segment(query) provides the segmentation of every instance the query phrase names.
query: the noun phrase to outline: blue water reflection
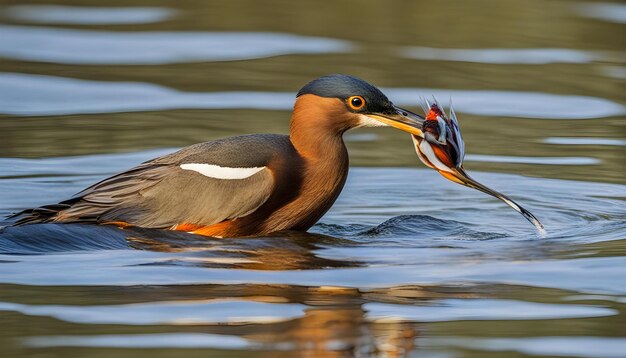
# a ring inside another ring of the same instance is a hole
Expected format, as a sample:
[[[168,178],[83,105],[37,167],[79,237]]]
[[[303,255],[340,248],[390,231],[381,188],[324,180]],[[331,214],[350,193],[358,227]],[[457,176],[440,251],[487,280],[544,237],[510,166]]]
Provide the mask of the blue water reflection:
[[[160,324],[183,325],[216,324],[224,323],[235,324],[265,323],[285,321],[304,316],[304,310],[309,307],[301,304],[269,303],[240,300],[216,300],[203,302],[185,301],[139,303],[124,305],[94,306],[29,305],[0,302],[0,311],[11,311],[33,316],[47,316],[68,322],[91,324],[151,325]],[[570,304],[547,304],[510,300],[466,299],[446,299],[426,305],[408,307],[404,305],[377,303],[368,303],[364,305],[369,320],[380,321],[404,321],[437,322],[465,320],[530,320],[609,316],[618,314],[615,310],[602,307]]]
[[[49,316],[64,321],[77,323],[102,324],[151,325],[159,324],[188,325],[232,323],[243,324],[277,322],[297,318],[303,316],[306,306],[298,304],[267,303],[242,300],[206,300],[204,301],[178,301],[139,303],[124,305],[92,306],[31,305],[23,305],[6,302],[0,302],[0,311],[13,311],[28,315],[39,316]],[[571,305],[573,313],[577,306]]]
[[[453,98],[468,148],[467,169],[477,180],[512,197],[542,219],[549,236],[542,240],[524,219],[497,199],[447,181],[432,170],[420,169],[408,135],[389,129],[360,129],[345,135],[352,166],[349,179],[338,201],[309,233],[284,232],[266,237],[213,239],[182,232],[109,226],[48,224],[0,228],[0,357],[68,356],[165,357],[176,355],[228,356],[385,357],[579,356],[622,357],[626,347],[622,332],[626,299],[626,187],[624,180],[625,51],[622,27],[626,20],[624,3],[557,1],[396,2],[372,1],[353,3],[263,1],[119,2],[40,1],[40,5],[0,0],[0,95],[0,221],[11,212],[59,201],[110,175],[192,143],[239,134],[261,132],[286,133],[296,90],[316,76],[337,72],[353,74],[381,86],[395,104],[415,109],[420,98],[436,96],[444,105]]]
[[[626,349],[626,339],[617,337],[596,337],[590,336],[586,337],[548,336],[546,337],[496,338],[485,338],[475,337],[471,338],[455,337],[443,337],[419,339],[419,343],[426,347],[448,347],[465,348],[481,352],[502,352],[508,356],[513,351],[524,355],[539,356],[570,357],[622,358]]]
[[[545,138],[544,142],[549,144],[566,145],[591,145],[614,146],[626,146],[626,139],[597,138],[591,137],[548,137],[550,138]]]
[[[582,3],[573,5],[574,12],[580,16],[595,19],[622,24],[626,23],[626,4],[621,3],[597,2],[593,3],[589,2],[590,3]]]
[[[52,5],[18,5],[7,7],[4,11],[11,19],[35,23],[55,24],[90,25],[142,24],[160,22],[174,17],[177,13],[175,10],[161,7],[83,7]]]
[[[46,336],[30,337],[23,340],[25,346],[32,348],[73,347],[93,347],[132,348],[182,348],[186,349],[193,348],[242,349],[280,349],[281,345],[261,345],[255,344],[244,338],[232,335],[197,333],[163,333],[159,334],[124,334],[114,335]]]
[[[2,25],[0,29],[0,57],[29,61],[35,61],[68,64],[84,64],[93,65],[102,64],[119,65],[123,64],[150,65],[191,62],[244,60],[291,54],[317,54],[350,52],[354,46],[349,42],[330,38],[300,36],[292,34],[260,32],[117,32],[38,27],[27,27]]]
[[[468,154],[465,158],[466,161],[486,162],[497,163],[507,163],[530,164],[555,165],[592,165],[601,163],[601,160],[595,158],[585,157],[534,157],[512,156],[484,155],[472,154]]]
[[[241,91],[219,92],[184,92],[153,84],[137,82],[109,82],[85,80],[48,76],[12,73],[0,73],[0,113],[25,116],[63,115],[85,113],[105,113],[177,109],[225,109],[248,108],[268,110],[292,110],[296,92],[261,92]],[[618,103],[602,98],[574,95],[562,95],[534,92],[479,90],[450,90],[419,88],[382,88],[394,103],[403,106],[416,106],[421,97],[430,98],[434,96],[444,99],[452,98],[456,111],[485,116],[502,116],[527,118],[580,119],[610,117],[626,113],[626,107]]]
[[[598,51],[590,51],[570,49],[554,48],[510,49],[495,48],[493,49],[452,49],[421,47],[410,47],[401,50],[400,54],[408,58],[424,60],[436,60],[470,62],[493,64],[520,64],[539,65],[553,63],[576,63],[580,64],[606,60],[612,58],[617,58],[623,54],[611,56]]]

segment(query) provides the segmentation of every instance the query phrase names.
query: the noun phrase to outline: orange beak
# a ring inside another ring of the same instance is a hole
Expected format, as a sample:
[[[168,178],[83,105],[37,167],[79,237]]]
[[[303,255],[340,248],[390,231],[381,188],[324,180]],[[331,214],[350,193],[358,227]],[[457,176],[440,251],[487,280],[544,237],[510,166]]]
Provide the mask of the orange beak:
[[[410,111],[394,106],[396,113],[392,114],[383,114],[379,113],[371,114],[367,114],[368,117],[393,127],[412,134],[412,135],[423,136],[422,129],[421,129],[425,119],[421,116]]]

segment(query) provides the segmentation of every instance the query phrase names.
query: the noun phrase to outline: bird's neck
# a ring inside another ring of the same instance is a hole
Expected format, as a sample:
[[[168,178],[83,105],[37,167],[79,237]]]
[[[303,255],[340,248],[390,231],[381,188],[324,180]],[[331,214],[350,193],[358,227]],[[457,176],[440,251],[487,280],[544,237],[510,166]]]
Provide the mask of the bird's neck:
[[[298,101],[292,119],[290,137],[292,144],[299,154],[303,161],[302,180],[299,197],[287,206],[285,211],[296,220],[297,224],[293,225],[292,229],[305,230],[314,224],[332,205],[337,198],[343,187],[347,176],[349,163],[347,151],[342,138],[343,130],[333,127],[332,122],[338,119],[326,117],[333,115],[333,111],[320,109],[319,104],[310,106],[298,106]]]
[[[327,118],[333,115],[333,111],[321,109],[317,106],[298,106],[298,101],[291,121],[290,130],[290,140],[300,156],[304,161],[308,178],[319,179],[321,184],[328,181],[342,181],[348,171],[348,154],[342,137],[344,130],[333,126],[333,118]],[[320,180],[324,177],[328,180]]]
[[[303,95],[296,100],[290,126],[290,138],[293,145],[300,155],[305,159],[327,161],[335,159],[347,159],[347,154],[343,140],[342,135],[349,127],[346,121],[341,117],[345,115],[345,109],[341,106],[337,106],[337,99],[329,98],[324,98],[308,95]]]

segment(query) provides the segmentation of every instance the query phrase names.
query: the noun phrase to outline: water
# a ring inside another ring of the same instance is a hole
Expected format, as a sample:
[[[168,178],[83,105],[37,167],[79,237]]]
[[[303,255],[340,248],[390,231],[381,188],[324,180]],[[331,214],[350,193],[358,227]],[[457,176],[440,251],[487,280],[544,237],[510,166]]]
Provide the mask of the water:
[[[435,95],[445,103],[451,97],[459,115],[468,153],[465,165],[474,178],[512,197],[542,220],[549,234],[539,239],[530,224],[499,200],[449,182],[419,164],[408,136],[391,129],[359,129],[346,135],[352,166],[347,185],[335,206],[309,233],[290,232],[252,239],[209,239],[184,233],[137,229],[48,224],[6,229],[0,234],[0,350],[1,356],[216,356],[340,357],[349,356],[504,357],[623,357],[626,350],[626,160],[624,75],[624,4],[570,1],[393,3],[375,1],[351,4],[227,1],[166,3],[102,2],[47,2],[41,5],[0,0],[0,217],[27,207],[58,201],[107,176],[189,144],[232,135],[260,132],[286,133],[294,94],[304,83],[320,75],[337,72],[358,75],[382,87],[395,103],[417,110],[417,97]]]

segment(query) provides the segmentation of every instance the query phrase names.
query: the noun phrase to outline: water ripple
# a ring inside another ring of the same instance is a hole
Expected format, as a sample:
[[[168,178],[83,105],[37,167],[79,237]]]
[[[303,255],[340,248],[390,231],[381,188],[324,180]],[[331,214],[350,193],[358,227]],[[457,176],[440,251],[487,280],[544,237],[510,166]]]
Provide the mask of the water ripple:
[[[225,349],[254,349],[255,347],[246,339],[241,337],[230,335],[198,333],[155,333],[153,334],[131,334],[62,336],[37,336],[24,339],[23,342],[26,347],[37,348],[64,347],[90,347],[131,348],[202,348]],[[274,345],[272,349],[278,349]]]
[[[602,160],[588,157],[533,157],[511,156],[485,155],[469,154],[465,158],[466,161],[501,163],[530,164],[553,165],[593,165],[600,164]]]
[[[233,300],[179,301],[138,303],[121,305],[97,306],[28,305],[6,302],[0,302],[0,311],[11,311],[33,316],[46,316],[73,323],[99,324],[150,325],[162,324],[177,325],[228,324],[272,323],[302,317],[306,306],[299,304],[287,304],[258,302],[232,299]]]
[[[93,250],[111,250],[128,249],[129,245],[126,241],[127,234],[115,227],[111,226],[69,225],[45,224],[43,225],[32,225],[21,227],[14,227],[0,228],[0,253],[25,254],[31,254]]]
[[[625,55],[622,53],[612,53],[596,51],[581,50],[557,48],[543,48],[509,49],[498,48],[488,49],[454,49],[422,47],[409,47],[400,50],[401,56],[412,59],[427,60],[438,60],[468,62],[484,63],[489,64],[532,64],[537,65],[553,63],[572,63],[581,64],[614,59],[618,60]]]
[[[457,282],[506,284],[555,288],[595,294],[625,294],[626,290],[623,284],[623,278],[626,273],[626,259],[622,257],[600,257],[536,261],[532,260],[516,261],[455,260],[454,256],[440,256],[441,260],[418,265],[373,266],[358,268],[271,271],[232,269],[218,269],[190,266],[141,265],[168,258],[168,253],[126,250],[110,250],[90,253],[62,253],[51,255],[19,256],[19,262],[5,262],[1,264],[0,282],[25,285],[48,286],[82,285],[119,286],[151,285],[242,284],[274,284],[281,285],[350,287],[363,289],[407,285],[453,284]],[[0,261],[17,261],[16,255],[0,255]]]
[[[0,26],[0,57],[30,61],[70,64],[96,65],[100,64],[119,65],[124,64],[143,65],[211,61],[225,61],[253,59],[292,54],[312,54],[349,52],[352,46],[349,42],[335,39],[301,36],[281,33],[243,32],[115,32],[37,27],[5,26]]]
[[[39,116],[160,110],[175,109],[233,109],[240,108],[274,110],[292,110],[296,92],[184,92],[153,84],[136,82],[107,82],[38,75],[11,73],[0,73],[0,113],[22,116]],[[454,98],[455,109],[460,112],[488,116],[503,116],[531,118],[578,119],[616,116],[626,113],[626,107],[618,103],[602,98],[529,92],[474,90],[448,90],[421,88],[384,88],[383,90],[395,104],[406,106],[415,106],[420,97]]]
[[[548,336],[544,337],[501,338],[457,337],[442,337],[420,338],[416,342],[422,347],[444,347],[448,349],[452,347],[470,349],[474,351],[506,352],[507,356],[512,352],[518,352],[524,355],[576,357],[617,358],[622,358],[626,349],[626,339],[617,337],[583,336]]]
[[[186,237],[169,237],[154,245],[143,243],[139,250],[130,249],[136,242],[126,242],[119,233],[134,234],[127,230],[104,227],[49,225],[47,231],[38,231],[36,226],[6,229],[0,236],[3,249],[0,258],[0,283],[54,286],[73,285],[160,285],[257,283],[307,286],[374,287],[485,282],[566,289],[582,293],[623,294],[626,265],[617,248],[626,231],[624,202],[615,198],[626,197],[626,186],[622,185],[533,178],[491,173],[474,173],[477,179],[516,198],[543,220],[551,235],[545,240],[537,240],[525,221],[511,210],[501,210],[504,204],[478,192],[443,181],[428,170],[352,168],[344,192],[316,229],[334,237],[316,235],[296,236],[284,233],[272,238],[211,240]],[[13,174],[29,174],[22,169],[34,166],[42,175],[56,168],[64,177],[10,178],[0,180],[3,210],[33,206],[59,200],[106,175],[154,156],[154,151],[139,153],[44,159],[21,159],[15,167],[8,167]],[[597,247],[614,248],[594,258]],[[22,239],[12,234],[22,230]],[[242,259],[256,262],[243,264]]]
[[[625,80],[626,78],[626,67],[620,66],[606,66],[601,69],[601,70],[606,76],[615,79],[621,80]]]
[[[428,322],[438,322],[468,320],[521,320],[577,318],[584,317],[596,317],[616,315],[617,311],[607,308],[594,306],[562,304],[548,304],[501,299],[447,299],[439,301],[436,306],[413,306],[379,303],[366,303],[363,308],[368,311],[367,315],[369,319],[391,322],[405,321]]]
[[[569,145],[593,145],[616,146],[626,146],[626,139],[601,138],[597,137],[549,137],[545,138],[543,142],[548,144]]]
[[[50,317],[67,322],[86,324],[153,325],[191,325],[273,323],[303,317],[307,305],[291,303],[269,303],[235,299],[221,300],[214,299],[202,301],[177,301],[138,303],[119,305],[95,306],[45,305],[29,305],[6,302],[0,302],[0,311],[18,312],[25,315]],[[416,322],[438,322],[468,320],[525,320],[558,319],[611,316],[617,314],[616,310],[603,307],[573,304],[549,304],[503,299],[445,299],[432,302],[426,305],[408,305],[370,302],[363,305],[368,320],[391,322],[407,321]]]
[[[143,24],[160,22],[172,18],[177,12],[173,9],[158,7],[83,7],[52,5],[19,5],[7,7],[4,11],[7,15],[13,19],[35,23],[85,25],[105,25],[128,24]]]
[[[415,239],[422,237],[432,237],[434,233],[441,237],[454,237],[460,240],[469,238],[479,240],[487,240],[495,238],[501,238],[505,235],[494,233],[479,232],[469,229],[465,224],[451,220],[444,220],[425,215],[400,215],[387,220],[376,227],[352,234],[356,237],[405,237],[409,236]]]
[[[594,3],[589,3],[577,4],[574,6],[574,10],[579,16],[622,24],[626,23],[626,6],[622,3],[607,3],[598,2]]]
[[[567,119],[583,119],[616,116],[626,114],[626,107],[619,103],[602,98],[576,95],[563,95],[534,92],[483,90],[455,90],[400,88],[389,88],[384,91],[393,101],[403,105],[415,105],[416,99],[421,97],[428,98],[432,96],[445,99],[452,98],[456,109],[461,112],[487,116],[504,116],[528,118]]]

